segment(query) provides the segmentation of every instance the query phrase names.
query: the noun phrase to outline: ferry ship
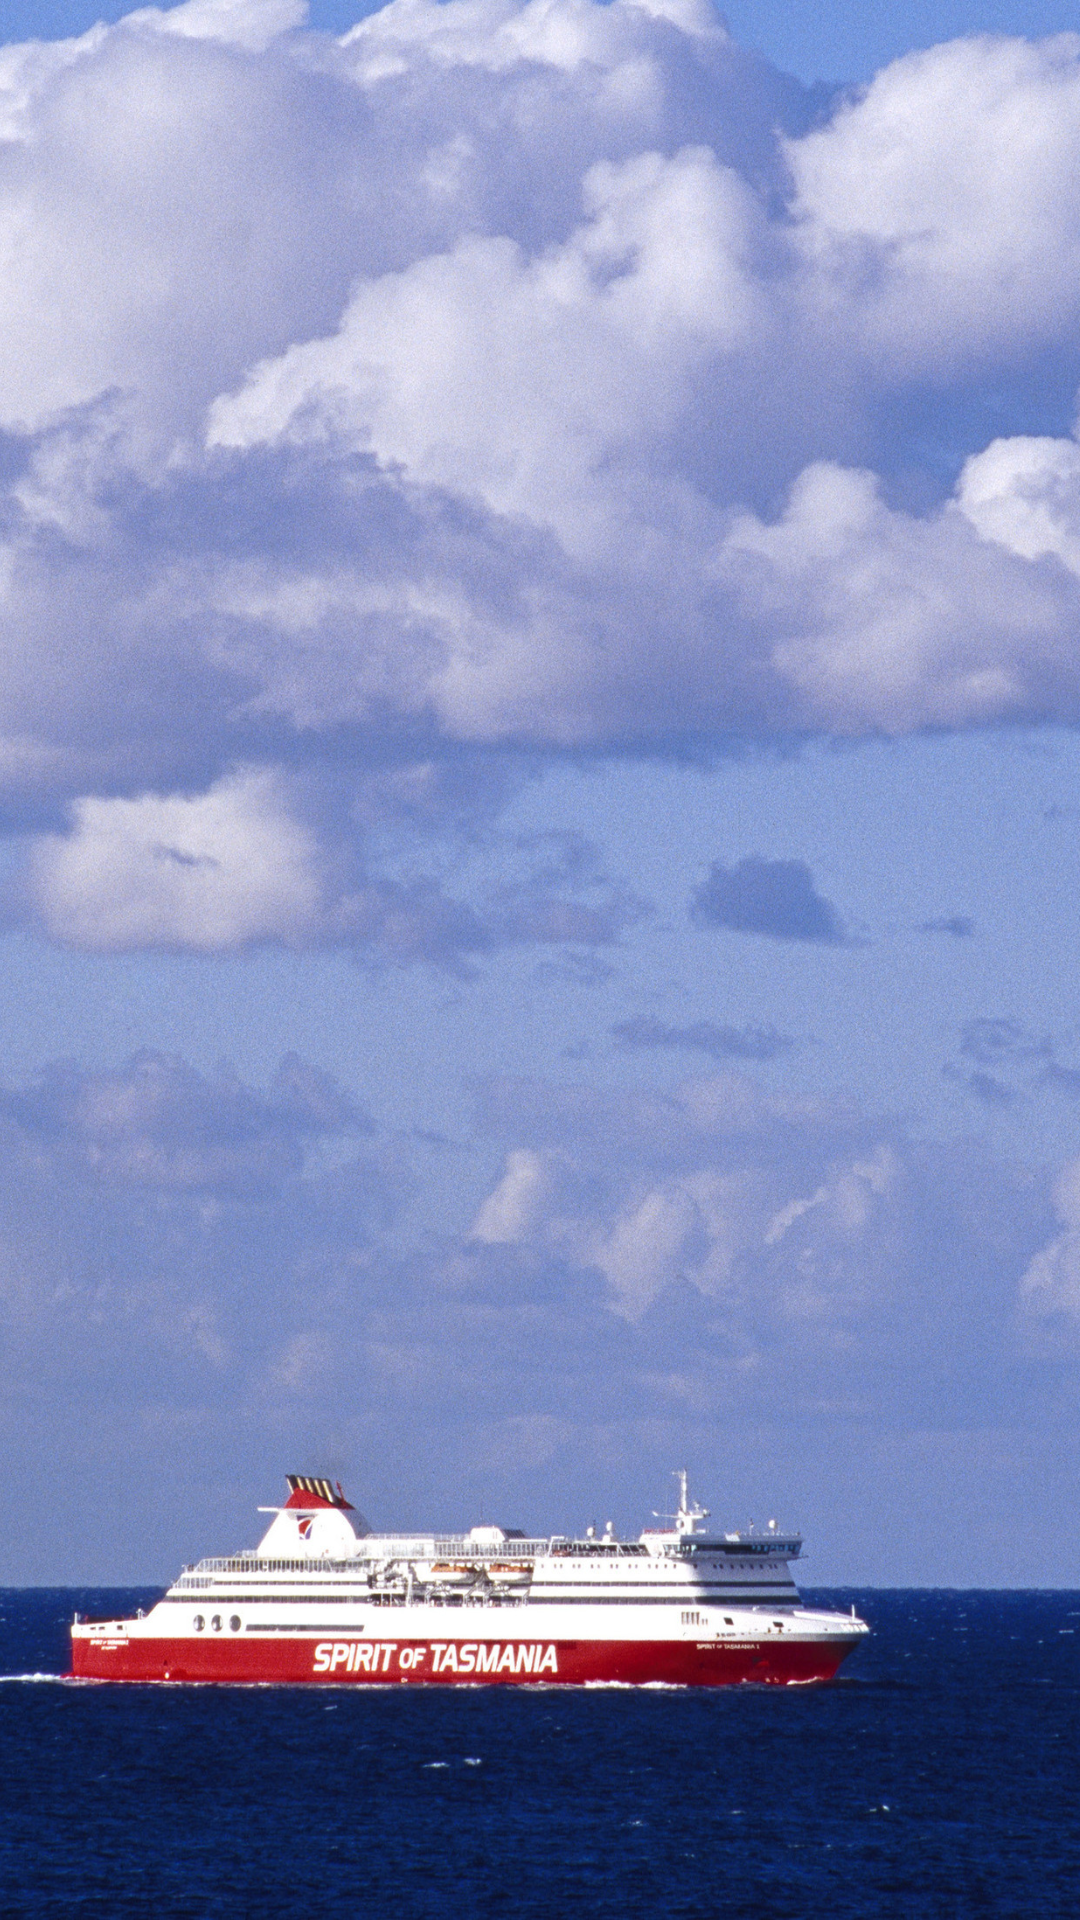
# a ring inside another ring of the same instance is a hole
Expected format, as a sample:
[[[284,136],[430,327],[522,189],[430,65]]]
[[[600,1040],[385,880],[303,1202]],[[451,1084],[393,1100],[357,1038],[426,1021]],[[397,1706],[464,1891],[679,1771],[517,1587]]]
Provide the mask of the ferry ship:
[[[704,1528],[709,1513],[689,1499],[686,1473],[680,1473],[678,1511],[630,1542],[590,1526],[582,1537],[533,1538],[491,1524],[461,1534],[372,1532],[346,1499],[339,1483],[315,1476],[289,1475],[286,1505],[259,1510],[275,1516],[256,1549],[187,1566],[156,1607],[133,1618],[73,1623],[72,1674],[85,1679],[135,1682],[359,1685],[388,1684],[659,1685],[798,1684],[828,1681],[869,1630],[856,1615],[804,1608],[790,1568],[802,1546],[801,1536],[768,1528],[718,1533]]]

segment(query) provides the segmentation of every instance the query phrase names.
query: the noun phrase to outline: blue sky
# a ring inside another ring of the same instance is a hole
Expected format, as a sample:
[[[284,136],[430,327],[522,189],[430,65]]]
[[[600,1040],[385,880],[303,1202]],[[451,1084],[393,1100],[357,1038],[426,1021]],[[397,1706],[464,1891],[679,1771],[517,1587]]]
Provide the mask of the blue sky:
[[[1076,1585],[1080,1566],[1063,1529],[1080,1468],[1080,1013],[1075,964],[1080,877],[1080,275],[1080,50],[1064,7],[728,8],[729,38],[706,0],[397,3],[375,14],[281,0],[193,0],[167,14],[14,3],[0,50],[0,584],[7,636],[0,662],[0,1298],[6,1354],[0,1433],[6,1483],[47,1515],[33,1540],[11,1525],[0,1581],[164,1578],[180,1557],[243,1543],[285,1470],[337,1471],[376,1523],[641,1524],[683,1463],[716,1513],[803,1525],[820,1582]]]
[[[866,81],[884,64],[912,50],[961,36],[985,32],[1041,37],[1077,29],[1075,9],[1056,0],[1030,0],[1027,5],[1008,0],[986,0],[981,6],[966,0],[927,0],[902,6],[822,6],[803,0],[750,0],[720,9],[738,42],[758,50],[781,69],[807,81]],[[118,0],[97,4],[90,0],[7,0],[3,16],[6,39],[53,38],[80,33],[98,21],[114,22],[133,10]],[[314,28],[340,35],[361,17],[378,9],[352,0],[311,0],[307,17]]]

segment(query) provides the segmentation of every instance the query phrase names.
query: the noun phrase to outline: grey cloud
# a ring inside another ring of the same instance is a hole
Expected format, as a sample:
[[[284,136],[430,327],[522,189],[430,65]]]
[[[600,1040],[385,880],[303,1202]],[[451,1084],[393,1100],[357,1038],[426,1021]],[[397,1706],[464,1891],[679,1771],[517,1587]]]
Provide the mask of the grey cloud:
[[[29,1086],[0,1089],[0,1113],[54,1162],[100,1182],[182,1192],[254,1191],[299,1177],[308,1147],[317,1141],[372,1133],[373,1121],[331,1076],[288,1054],[266,1090],[251,1089],[225,1072],[209,1079],[175,1056],[143,1051],[117,1071],[88,1071],[71,1062],[47,1066]]]
[[[834,945],[845,944],[848,937],[835,907],[817,892],[806,863],[795,860],[772,860],[750,855],[729,868],[718,862],[712,865],[708,879],[693,893],[691,916],[700,925],[720,927],[787,940],[808,941]]]
[[[1080,1089],[1080,1071],[1058,1057],[1065,1043],[1051,1035],[1039,1035],[1012,1018],[986,1016],[965,1022],[961,1030],[961,1060],[975,1063],[974,1070],[948,1062],[943,1075],[989,1108],[1009,1106],[1017,1100],[1050,1091],[1074,1096]]]
[[[942,1069],[944,1077],[972,1096],[987,1110],[1002,1109],[1014,1104],[1046,1078],[1046,1063],[1053,1063],[1054,1046],[1049,1038],[1038,1039],[1013,1018],[982,1016],[967,1021],[961,1026],[959,1050],[961,1061],[975,1065],[949,1063]],[[1043,1070],[1033,1075],[1031,1069],[1035,1062],[1043,1062]]]
[[[597,849],[579,832],[551,831],[517,837],[504,848],[510,863],[523,869],[518,876],[492,889],[492,918],[501,943],[533,942],[574,944],[593,948],[616,944],[624,932],[650,912],[649,904],[624,885],[613,882],[600,865]],[[489,849],[495,863],[501,850],[497,842]]]
[[[968,1088],[986,1105],[1002,1107],[1011,1104],[1016,1098],[1015,1091],[991,1075],[977,1071],[969,1075],[967,1081]]]
[[[946,1077],[967,1089],[987,1107],[1003,1107],[1022,1097],[1051,1090],[1073,1095],[1080,1089],[1080,1071],[1057,1057],[1063,1043],[1049,1035],[1038,1036],[1014,1018],[984,1016],[965,1022],[961,1030],[960,1053],[963,1060],[976,1062],[975,1071],[949,1063],[943,1070]]]
[[[1021,1061],[1048,1057],[1052,1051],[1050,1040],[1036,1038],[1014,1019],[1001,1017],[979,1017],[966,1022],[961,1031],[961,1054],[983,1065],[1000,1065],[1006,1062]]]
[[[937,933],[946,934],[956,938],[964,938],[973,937],[975,930],[975,921],[968,915],[952,915],[928,920],[919,924],[917,931],[928,933]]]
[[[468,977],[481,957],[511,946],[607,947],[617,942],[624,929],[640,917],[640,907],[633,897],[612,890],[606,898],[596,903],[540,894],[508,900],[502,892],[475,905],[448,896],[434,879],[404,883],[383,876],[341,897],[327,914],[323,943],[348,945],[373,963],[388,962],[402,966],[422,960]]]
[[[1040,1084],[1074,1096],[1080,1095],[1080,1070],[1051,1061],[1039,1076]]]
[[[707,1021],[697,1021],[681,1027],[669,1025],[651,1016],[640,1015],[610,1027],[611,1035],[632,1048],[667,1048],[703,1051],[713,1057],[763,1061],[770,1060],[791,1049],[795,1044],[794,1040],[770,1027],[738,1027]]]
[[[994,1075],[978,1069],[971,1072],[963,1071],[948,1063],[943,1069],[943,1075],[968,1091],[987,1108],[1004,1108],[1014,1103],[1019,1096],[1017,1090]]]
[[[327,930],[330,939],[355,945],[375,958],[402,965],[422,959],[466,975],[475,956],[490,952],[496,943],[494,934],[471,905],[447,897],[435,881],[400,882],[382,879],[345,895],[334,907]]]
[[[529,885],[550,890],[554,887],[595,883],[605,878],[601,868],[599,849],[579,831],[548,830],[517,836],[515,845],[531,862]]]

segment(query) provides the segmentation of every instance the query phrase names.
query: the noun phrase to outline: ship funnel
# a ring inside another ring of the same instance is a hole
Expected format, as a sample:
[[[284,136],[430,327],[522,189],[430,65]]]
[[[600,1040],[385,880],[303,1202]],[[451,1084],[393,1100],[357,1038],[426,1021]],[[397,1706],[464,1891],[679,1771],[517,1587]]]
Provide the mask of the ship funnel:
[[[335,1508],[346,1511],[355,1511],[344,1495],[340,1482],[332,1482],[327,1478],[305,1475],[288,1474],[286,1478],[290,1496],[285,1504],[288,1509],[305,1508]]]

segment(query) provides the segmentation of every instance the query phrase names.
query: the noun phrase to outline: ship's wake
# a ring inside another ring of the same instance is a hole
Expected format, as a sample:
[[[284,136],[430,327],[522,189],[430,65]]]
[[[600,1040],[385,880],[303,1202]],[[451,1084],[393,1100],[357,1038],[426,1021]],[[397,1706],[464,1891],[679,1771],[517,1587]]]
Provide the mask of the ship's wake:
[[[67,1684],[67,1676],[55,1673],[34,1672],[17,1674],[0,1674],[0,1684],[45,1684],[62,1685]]]

